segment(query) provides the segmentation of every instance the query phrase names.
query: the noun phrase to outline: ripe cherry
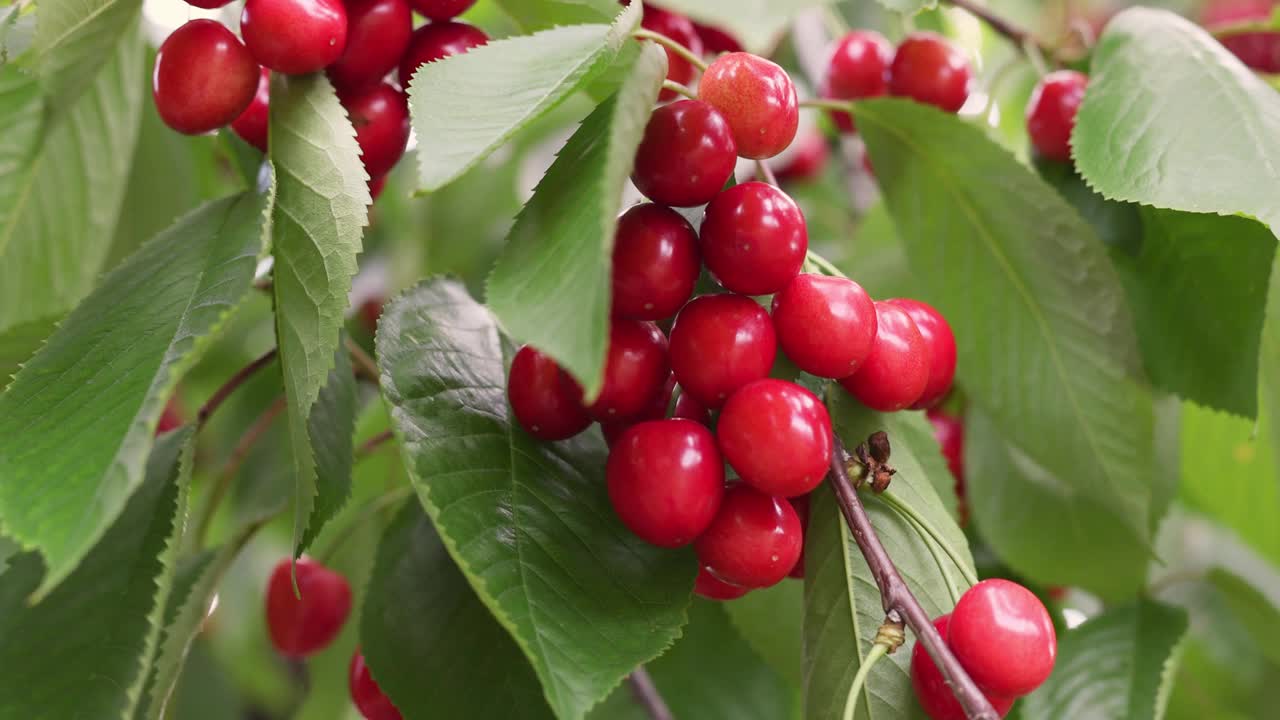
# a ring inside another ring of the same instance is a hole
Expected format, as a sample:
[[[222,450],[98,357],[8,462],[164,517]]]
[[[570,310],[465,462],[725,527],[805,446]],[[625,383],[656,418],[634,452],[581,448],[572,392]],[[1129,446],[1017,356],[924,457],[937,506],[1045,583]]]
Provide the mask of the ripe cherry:
[[[789,573],[788,576],[794,579],[803,579],[805,574],[804,545],[807,540],[807,528],[809,519],[810,495],[806,494],[788,499],[800,520],[802,540],[803,539],[801,551],[794,566]]]
[[[783,352],[801,369],[817,376],[838,379],[852,375],[870,354],[876,335],[877,324],[875,306],[867,292],[855,282],[844,278],[804,273],[797,276],[773,298],[772,317]]]
[[[391,70],[395,69],[408,44],[412,30],[412,17],[407,0],[347,0],[346,7],[348,18],[347,40],[344,52],[328,69],[329,76],[340,93],[353,93],[380,82]]]
[[[184,415],[181,403],[176,395],[171,397],[167,402],[158,421],[155,431],[155,435],[157,436],[177,428],[184,424]]]
[[[986,692],[1005,697],[1017,697],[1032,692],[1050,676],[1056,658],[1056,635],[1050,615],[1041,602],[1032,592],[1017,583],[998,578],[985,580],[965,591],[952,612],[947,640],[956,657],[975,682]]]
[[[749,592],[748,588],[743,587],[724,582],[710,573],[705,567],[701,567],[696,577],[694,588],[695,593],[707,599],[722,601],[740,598]]]
[[[306,557],[296,560],[296,578],[300,597],[295,596],[290,573],[290,560],[286,558],[276,565],[269,579],[266,592],[266,617],[271,640],[278,651],[289,657],[304,657],[323,649],[331,643],[343,626],[351,608],[351,595],[349,585],[343,576]]]
[[[840,380],[841,385],[864,404],[873,409],[884,412],[905,409],[920,399],[929,378],[928,352],[922,336],[909,315],[900,307],[884,302],[876,302],[877,326],[876,337],[870,352],[859,369],[852,375]]]
[[[910,675],[915,695],[926,715],[933,720],[966,720],[967,716],[952,690],[947,684],[943,675],[931,658],[922,642],[917,641],[912,651],[910,667]],[[1003,718],[1008,713],[1015,700],[987,694],[987,699],[998,714]],[[952,616],[948,614],[934,620],[934,627],[946,641],[949,622]]]
[[[476,0],[412,0],[413,8],[422,16],[434,21],[440,21],[449,20],[461,14],[474,5]]]
[[[764,295],[780,291],[796,276],[804,262],[808,247],[806,223],[798,206],[786,193],[767,183],[752,181],[734,186],[720,193],[708,204],[700,230],[703,261],[719,283],[730,291],[748,295]]]
[[[718,27],[701,24],[695,22],[694,26],[702,43],[704,54],[713,55],[730,52],[739,52],[743,50],[741,44],[735,37]]]
[[[762,159],[774,156],[790,145],[798,129],[798,100],[794,85],[786,71],[773,62],[749,53],[736,52],[725,54],[713,61],[703,75],[699,86],[698,98],[719,110],[729,124],[740,156],[748,158]]]
[[[200,134],[219,128],[237,118],[249,106],[259,82],[259,68],[245,46],[224,26],[212,20],[197,19],[186,23],[174,31],[160,47],[155,63],[153,77],[153,97],[160,117],[171,128],[184,134]]]
[[[631,208],[618,219],[612,258],[612,311],[617,316],[640,320],[658,320],[673,316],[691,297],[701,269],[697,234],[687,220],[674,210],[655,204],[641,204]]]
[[[853,100],[885,95],[888,87],[888,70],[893,58],[893,48],[889,41],[878,32],[867,30],[854,30],[843,37],[834,45],[824,77],[820,84],[820,95],[824,98],[842,100]],[[851,132],[855,129],[851,115],[846,112],[833,112],[832,117],[843,132]]]
[[[942,410],[935,408],[927,411],[927,417],[934,429],[934,435],[940,446],[942,454],[955,481],[955,489],[963,507],[965,495],[963,446],[964,442],[964,427],[961,419]],[[964,513],[962,508],[961,516],[963,520]]]
[[[344,52],[347,36],[347,16],[343,3],[338,0],[247,0],[241,16],[241,33],[248,48],[257,62],[273,70],[288,74],[302,74],[320,70],[337,60]]]
[[[421,65],[455,55],[462,54],[475,47],[485,45],[489,38],[483,31],[469,24],[451,21],[428,23],[415,30],[403,55],[399,66],[398,75],[402,88],[409,90],[413,75]]]
[[[186,0],[186,3],[194,7],[205,9],[216,9],[227,5],[232,0]]]
[[[718,194],[734,171],[737,159],[737,148],[728,124],[723,116],[707,103],[691,100],[683,100],[656,109],[649,119],[636,154],[632,180],[641,193],[655,202],[676,207],[690,207],[705,204]]]
[[[555,361],[530,346],[524,346],[514,356],[508,376],[507,393],[516,420],[526,432],[538,439],[552,441],[570,438],[588,427],[591,420],[582,404],[583,390]]]
[[[606,421],[630,418],[644,411],[662,390],[670,374],[667,339],[654,323],[615,318],[612,324],[605,367],[603,388],[594,402],[586,409],[595,420]]]
[[[376,201],[384,189],[387,181],[387,175],[383,175],[378,177],[371,177],[368,183],[371,201]]]
[[[663,35],[676,41],[698,56],[702,55],[703,51],[702,41],[693,23],[683,15],[661,9],[646,3],[641,24],[643,28]],[[688,60],[668,48],[664,48],[668,58],[668,70],[667,79],[685,85],[691,84],[696,70]],[[678,94],[671,90],[663,89],[658,100],[667,101],[675,98]]]
[[[342,98],[356,133],[356,137],[367,172],[371,178],[381,177],[391,170],[403,154],[407,144],[410,129],[407,99],[404,93],[384,81],[365,90]]]
[[[916,299],[897,298],[886,301],[903,309],[912,319],[924,340],[929,370],[929,377],[920,399],[912,405],[912,409],[924,409],[935,405],[942,401],[950,390],[954,379],[957,359],[957,351],[954,335],[948,322],[935,308]]]
[[[972,71],[969,61],[961,50],[936,33],[922,31],[909,34],[898,47],[890,68],[889,91],[891,95],[911,98],[919,102],[934,105],[948,112],[956,112],[963,106],[969,95],[972,79]]]
[[[767,378],[748,383],[731,395],[721,412],[716,428],[717,439],[723,456],[744,482],[766,494],[789,497],[806,494],[819,485],[826,474],[831,458],[831,421],[825,406],[812,392],[791,382]]]
[[[752,381],[766,377],[771,369],[776,352],[776,337],[768,313],[754,301],[745,296],[729,294],[696,297],[680,311],[671,332],[670,352],[672,369],[682,389],[707,408],[718,409],[734,391]]]
[[[358,648],[350,660],[348,676],[349,689],[353,704],[366,720],[402,720],[402,715],[392,702],[382,691],[372,676],[361,652]]]
[[[737,484],[725,491],[720,508],[711,524],[695,543],[698,558],[717,579],[747,588],[768,587],[784,579],[794,566],[802,547],[802,532],[800,522],[792,506],[784,499],[764,494],[745,484]]]
[[[626,419],[602,422],[601,429],[608,446],[612,447],[626,430],[641,422],[665,419],[675,387],[674,375],[669,375],[661,391],[657,394],[646,408],[639,413]]]
[[[682,391],[677,398],[673,411],[673,417],[690,419],[705,425],[711,425],[711,411],[691,395]]]
[[[268,148],[270,73],[266,68],[262,68],[256,92],[249,106],[230,124],[231,128],[241,139],[265,153]]]
[[[830,154],[829,146],[824,136],[819,132],[812,132],[793,144],[794,151],[784,166],[776,171],[777,180],[784,183],[810,181],[820,177]]]
[[[1027,130],[1033,145],[1042,157],[1068,163],[1071,159],[1070,138],[1078,109],[1083,99],[1088,79],[1084,74],[1071,70],[1060,70],[1045,75],[1036,86],[1027,105],[1026,114]]]
[[[610,500],[621,521],[644,541],[662,547],[676,547],[687,545],[704,532],[716,516],[724,490],[723,464],[711,432],[701,424],[685,419],[641,422],[626,431],[610,451],[606,466],[606,478]]]

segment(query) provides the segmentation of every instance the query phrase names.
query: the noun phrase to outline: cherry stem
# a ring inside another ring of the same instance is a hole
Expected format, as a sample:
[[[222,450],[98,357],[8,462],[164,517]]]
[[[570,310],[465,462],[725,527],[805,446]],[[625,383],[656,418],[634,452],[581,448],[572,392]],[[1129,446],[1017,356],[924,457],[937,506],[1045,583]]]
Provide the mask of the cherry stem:
[[[355,451],[355,458],[361,459],[371,454],[386,442],[393,439],[393,433],[389,428],[369,438],[360,445]]]
[[[851,113],[853,109],[853,101],[824,98],[812,98],[800,101],[799,107],[832,111]]]
[[[641,27],[632,33],[633,38],[651,40],[670,50],[689,62],[700,71],[705,71],[708,66],[704,60],[681,43],[665,35]]]
[[[238,440],[231,453],[205,503],[200,517],[195,527],[194,535],[197,548],[203,548],[212,519],[253,446],[267,431],[276,417],[282,412],[285,406],[285,396],[280,396],[267,408],[258,417],[245,431]]]
[[[674,720],[674,717],[646,669],[641,665],[627,677],[628,684],[638,703],[644,707],[651,720]]]
[[[978,583],[979,579],[969,571],[958,555],[957,551],[947,543],[938,530],[927,519],[894,493],[891,487],[878,494],[881,498],[895,510],[909,520],[913,522],[943,550],[959,570],[968,584],[973,585]]]
[[[1006,19],[1001,17],[973,0],[943,0],[947,3],[964,10],[984,22],[996,32],[1009,40],[1030,57],[1030,48],[1034,47],[1042,55],[1053,55],[1052,50],[1043,44],[1029,31]]]
[[[361,347],[349,337],[344,336],[344,343],[355,364],[355,371],[357,375],[363,377],[374,385],[380,385],[380,374],[376,363],[372,357]]]
[[[213,394],[200,408],[197,413],[196,420],[197,428],[202,427],[224,401],[257,372],[272,362],[278,353],[278,348],[273,348],[240,369],[221,386]]]
[[[889,647],[880,643],[875,643],[864,659],[852,682],[844,711],[844,720],[850,720],[854,718],[858,699],[870,671],[875,664],[889,652]]]
[[[883,608],[889,621],[905,621],[938,667],[969,720],[998,720],[999,716],[986,698],[952,653],[934,626],[930,618],[901,577],[896,567],[882,545],[850,480],[846,466],[847,453],[838,437],[833,435],[833,448],[829,478],[842,513],[854,539],[864,557],[880,591]]]
[[[697,99],[697,95],[692,89],[685,85],[668,79],[663,82],[662,86],[664,90],[669,90],[679,94],[689,99]]]
[[[758,158],[755,162],[758,176],[761,180],[775,187],[780,186],[776,177],[773,171],[765,161]]]

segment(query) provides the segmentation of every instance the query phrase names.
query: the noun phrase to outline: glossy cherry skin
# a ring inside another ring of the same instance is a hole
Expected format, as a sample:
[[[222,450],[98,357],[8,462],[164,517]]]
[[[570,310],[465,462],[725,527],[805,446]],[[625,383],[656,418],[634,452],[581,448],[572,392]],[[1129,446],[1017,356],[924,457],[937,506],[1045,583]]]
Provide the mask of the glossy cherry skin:
[[[880,33],[869,30],[855,30],[848,33],[833,45],[825,75],[820,84],[820,95],[824,98],[842,100],[853,100],[886,95],[888,88],[888,71],[894,52],[891,43]],[[846,112],[833,112],[832,117],[843,132],[853,132],[855,128],[850,114]]]
[[[719,283],[730,291],[748,295],[764,295],[779,291],[797,275],[804,261],[808,247],[807,227],[803,215],[796,203],[783,191],[767,183],[752,181],[736,185],[720,193],[708,204],[700,230],[701,248],[704,263]]]
[[[606,465],[606,480],[611,503],[622,522],[640,538],[659,547],[676,547],[687,545],[704,532],[716,516],[724,491],[724,473],[722,460],[710,430],[697,423],[683,418],[639,423],[626,431],[610,451]]]
[[[1050,676],[1056,657],[1056,635],[1050,615],[1041,602],[1032,592],[1018,584],[1004,579],[987,579],[965,591],[952,612],[947,640],[956,657],[978,685],[986,692],[1005,697],[1017,697],[1032,692]]]
[[[578,434],[589,426],[591,419],[583,406],[583,391],[580,385],[574,380],[549,357],[526,345],[519,350],[513,359],[508,376],[507,393],[516,420],[526,432],[539,439],[551,441],[562,440]]]
[[[678,42],[699,57],[704,53],[701,39],[693,23],[683,15],[665,10],[646,4],[641,25],[646,29],[661,34]],[[668,70],[667,79],[688,86],[694,78],[695,69],[689,61],[669,49],[664,48],[668,58]],[[659,101],[668,101],[678,96],[675,91],[663,89],[659,96]]]
[[[737,160],[737,147],[725,118],[711,106],[700,101],[682,100],[656,109],[650,117],[637,150],[631,179],[641,193],[655,202],[676,207],[691,207],[707,203],[719,193],[734,170]]]
[[[421,65],[455,55],[462,54],[473,48],[487,44],[489,38],[482,30],[466,23],[446,21],[428,23],[414,31],[400,62],[398,75],[402,88],[409,89],[413,75]]]
[[[768,587],[786,578],[800,554],[802,545],[802,531],[800,521],[792,506],[784,499],[764,494],[745,484],[737,484],[726,490],[719,510],[708,528],[695,542],[695,550],[699,559],[712,575],[724,582],[748,588]]]
[[[777,180],[784,183],[809,181],[820,177],[829,157],[830,149],[826,140],[820,132],[814,132],[805,136],[794,144],[794,152],[784,166],[776,171]]]
[[[227,5],[232,0],[186,0],[186,3],[194,7],[205,9],[216,9]]]
[[[966,720],[966,714],[940,671],[929,655],[923,643],[917,641],[912,651],[910,667],[910,676],[915,695],[926,715],[933,720]],[[987,694],[987,699],[1002,719],[1010,710],[1014,702],[1013,698],[1005,698]],[[936,630],[946,639],[951,615],[939,616],[933,623]]]
[[[674,375],[669,375],[662,389],[653,399],[646,408],[639,413],[628,418],[620,420],[608,421],[601,423],[601,430],[608,446],[612,447],[627,429],[641,422],[664,419],[668,417],[668,410],[675,387]]]
[[[371,178],[381,177],[391,170],[404,152],[409,138],[409,113],[406,95],[385,81],[355,94],[343,96],[342,100],[356,133],[356,137],[367,172]]]
[[[873,409],[885,412],[908,408],[920,399],[929,380],[928,352],[923,338],[911,317],[901,307],[881,301],[874,304],[877,316],[877,332],[871,351],[857,372],[839,381],[841,385],[864,404]]]
[[[703,75],[698,90],[698,98],[719,110],[729,124],[740,156],[755,159],[770,158],[783,150],[794,140],[798,127],[798,99],[794,85],[786,71],[773,62],[749,53],[737,52],[722,55],[711,63]]]
[[[717,439],[723,456],[744,482],[768,495],[791,497],[807,494],[821,483],[830,465],[832,445],[830,417],[823,403],[810,391],[796,384],[782,380],[767,378],[747,384],[732,394],[722,409],[716,428]]]
[[[402,715],[392,702],[382,691],[372,676],[361,652],[357,649],[350,662],[348,672],[349,690],[353,703],[362,716],[367,720],[402,720]]]
[[[694,26],[702,43],[704,54],[713,55],[730,52],[739,52],[743,50],[739,41],[733,36],[720,28],[694,22]]]
[[[748,588],[743,587],[724,582],[710,573],[705,567],[701,567],[696,578],[694,588],[695,594],[711,600],[724,601],[740,598],[749,592]]]
[[[300,597],[295,596],[290,574],[290,560],[286,558],[276,565],[268,581],[265,600],[267,625],[272,643],[279,652],[290,657],[301,658],[322,650],[330,644],[342,628],[351,608],[351,593],[346,578],[305,556],[296,560],[296,576]]]
[[[347,40],[344,52],[328,69],[329,76],[339,93],[352,93],[378,83],[395,68],[408,45],[412,30],[412,16],[407,0],[347,0],[346,7],[348,18]]]
[[[801,369],[817,376],[836,379],[847,377],[858,369],[870,353],[876,336],[877,318],[874,304],[867,292],[854,281],[838,277],[804,273],[796,276],[772,300],[772,316],[780,345],[784,353]]]
[[[806,494],[788,499],[800,520],[802,538],[807,543],[807,529],[809,517],[810,495]],[[803,579],[805,574],[804,559],[804,542],[802,542],[801,552],[795,564],[787,576],[794,579]]]
[[[1072,70],[1059,70],[1045,75],[1036,86],[1029,100],[1026,111],[1027,130],[1032,143],[1041,156],[1056,161],[1067,162],[1071,160],[1070,138],[1078,109],[1083,99],[1088,79],[1086,75]]]
[[[244,141],[265,153],[268,148],[270,73],[266,68],[262,68],[257,90],[250,104],[229,126]]]
[[[711,409],[719,409],[734,391],[752,381],[767,377],[776,355],[776,335],[767,312],[750,298],[741,295],[721,294],[696,297],[681,310],[671,331],[670,353],[672,369],[681,388],[704,406]]]
[[[214,21],[200,19],[190,21],[175,30],[160,47],[155,63],[153,77],[153,97],[160,117],[170,128],[185,134],[200,134],[217,129],[237,118],[252,102],[259,79],[259,68],[245,46],[224,26]]]
[[[413,8],[422,16],[434,21],[440,21],[449,20],[463,13],[475,4],[475,0],[412,0]]]
[[[891,95],[911,98],[919,102],[933,105],[947,112],[956,112],[963,106],[970,92],[972,80],[972,71],[969,61],[961,50],[937,33],[923,31],[909,34],[898,47],[890,68],[889,91]]]
[[[645,411],[662,390],[670,374],[667,339],[654,323],[615,318],[612,323],[605,367],[603,388],[594,402],[588,406],[588,412],[595,420],[608,421],[629,418]]]
[[[934,406],[943,400],[950,390],[954,379],[957,361],[957,350],[954,334],[948,322],[935,308],[918,300],[903,298],[896,298],[885,301],[901,308],[911,317],[922,337],[927,351],[929,374],[925,388],[919,400],[912,404],[912,409],[924,409]]]
[[[275,71],[287,74],[304,74],[322,69],[336,61],[344,52],[347,36],[347,13],[341,0],[247,0],[241,16],[241,34],[247,47],[257,62]]]
[[[710,410],[691,395],[682,390],[677,399],[672,413],[673,417],[690,419],[705,425],[710,425],[712,419]]]
[[[612,257],[612,312],[616,316],[640,320],[659,320],[673,316],[692,296],[701,268],[697,233],[683,216],[667,207],[646,203],[629,208],[618,220]]]

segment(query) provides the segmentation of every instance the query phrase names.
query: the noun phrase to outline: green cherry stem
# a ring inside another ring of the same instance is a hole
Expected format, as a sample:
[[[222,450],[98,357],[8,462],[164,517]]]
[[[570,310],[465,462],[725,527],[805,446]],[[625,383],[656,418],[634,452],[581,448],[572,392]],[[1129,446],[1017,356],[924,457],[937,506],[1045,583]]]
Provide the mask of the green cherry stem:
[[[799,107],[804,108],[817,109],[842,112],[852,112],[854,101],[817,98],[812,98],[800,101]]]
[[[708,66],[703,59],[679,42],[665,35],[641,27],[632,33],[632,37],[639,39],[647,39],[659,44],[688,61],[700,71],[705,71]]]
[[[870,671],[875,664],[888,653],[889,648],[885,644],[875,643],[864,660],[855,676],[849,690],[843,715],[844,720],[853,720],[858,700]]]
[[[689,99],[697,99],[696,93],[690,88],[680,83],[670,80],[664,80],[662,88],[677,93]]]
[[[847,279],[847,275],[843,272],[831,262],[813,250],[809,250],[806,257],[806,260],[816,266],[828,275]]]
[[[932,539],[927,530],[911,516],[901,512],[896,505],[888,505],[891,509],[910,524],[920,534],[926,536],[926,545],[938,568],[947,586],[953,605],[959,601],[961,593],[955,582],[939,548],[940,544]]]
[[[978,579],[963,563],[960,555],[932,524],[898,496],[890,488],[877,495],[882,499],[892,508],[915,524],[945,552],[964,577],[965,581],[970,585],[978,584]]]

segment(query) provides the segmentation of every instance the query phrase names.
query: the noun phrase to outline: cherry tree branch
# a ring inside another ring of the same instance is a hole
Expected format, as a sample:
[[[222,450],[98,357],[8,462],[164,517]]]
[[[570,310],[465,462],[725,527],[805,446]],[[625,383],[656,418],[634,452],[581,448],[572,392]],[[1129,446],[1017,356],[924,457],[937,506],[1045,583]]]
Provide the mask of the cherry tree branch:
[[[240,369],[221,386],[213,394],[198,410],[196,418],[197,427],[203,426],[216,409],[245,382],[255,374],[274,360],[278,352],[277,348],[273,348]]]
[[[674,716],[668,707],[646,669],[641,665],[627,677],[628,684],[636,699],[645,709],[651,720],[674,720]]]

